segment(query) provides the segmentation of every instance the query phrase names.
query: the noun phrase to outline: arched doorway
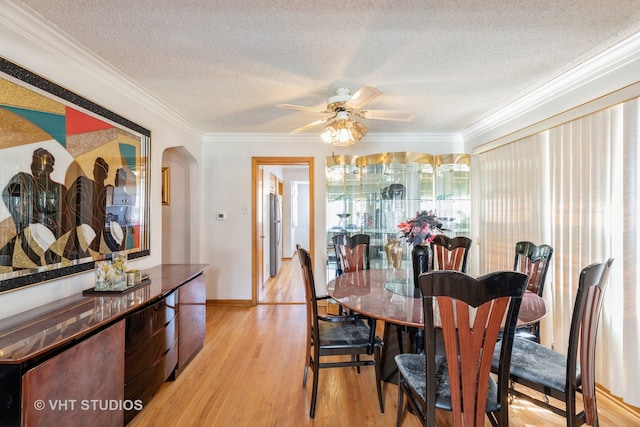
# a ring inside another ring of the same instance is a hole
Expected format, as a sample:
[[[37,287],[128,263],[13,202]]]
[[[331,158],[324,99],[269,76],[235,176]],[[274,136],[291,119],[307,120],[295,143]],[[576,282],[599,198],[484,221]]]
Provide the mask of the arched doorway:
[[[198,176],[197,163],[191,154],[183,147],[172,147],[165,150],[162,156],[163,181],[163,193],[162,216],[162,263],[198,263],[200,258],[199,247],[199,227],[193,227],[193,224],[199,224],[199,215],[198,210],[192,208],[193,202],[191,198],[193,194],[199,194],[199,181],[194,178]]]

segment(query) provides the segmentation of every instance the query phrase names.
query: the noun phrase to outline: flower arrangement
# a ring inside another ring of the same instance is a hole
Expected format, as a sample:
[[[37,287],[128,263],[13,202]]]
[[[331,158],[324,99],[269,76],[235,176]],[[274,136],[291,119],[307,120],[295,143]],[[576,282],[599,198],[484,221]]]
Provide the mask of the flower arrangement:
[[[97,261],[95,264],[95,268],[96,282],[99,283],[109,283],[111,280],[111,261]]]
[[[113,273],[112,282],[112,286],[116,288],[120,288],[126,286],[126,277],[125,273],[126,269],[126,255],[114,251],[112,258],[112,275]]]
[[[409,244],[418,245],[430,242],[437,233],[441,224],[432,213],[425,211],[420,212],[416,212],[416,217],[405,221],[398,224],[399,231],[402,237],[406,239]]]
[[[95,289],[103,291],[108,290],[122,290],[126,285],[126,278],[125,274],[126,266],[126,255],[114,252],[111,260],[97,261],[95,263]]]
[[[113,253],[112,262],[113,268],[117,273],[122,274],[125,272],[126,268],[126,256],[122,254],[118,253]]]

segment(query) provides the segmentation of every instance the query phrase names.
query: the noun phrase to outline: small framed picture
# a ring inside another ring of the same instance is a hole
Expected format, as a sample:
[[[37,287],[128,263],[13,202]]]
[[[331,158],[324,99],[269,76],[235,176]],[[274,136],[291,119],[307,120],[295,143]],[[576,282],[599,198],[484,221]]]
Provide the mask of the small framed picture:
[[[162,167],[162,205],[170,205],[170,169],[167,167]]]

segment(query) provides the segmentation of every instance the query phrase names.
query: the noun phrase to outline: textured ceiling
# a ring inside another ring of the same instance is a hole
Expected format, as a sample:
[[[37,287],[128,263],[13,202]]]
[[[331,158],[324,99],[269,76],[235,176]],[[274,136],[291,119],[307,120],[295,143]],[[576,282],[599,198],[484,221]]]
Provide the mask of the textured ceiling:
[[[484,117],[640,30],[640,9],[638,0],[603,1],[557,0],[460,0],[456,1],[410,0],[383,1],[312,0],[190,0],[14,0],[105,60],[205,132],[287,132],[325,116],[276,108],[278,102],[323,108],[336,87],[347,87],[354,91],[364,84],[378,87],[384,93],[366,106],[371,109],[398,109],[416,112],[414,122],[364,121],[370,132],[461,132]]]

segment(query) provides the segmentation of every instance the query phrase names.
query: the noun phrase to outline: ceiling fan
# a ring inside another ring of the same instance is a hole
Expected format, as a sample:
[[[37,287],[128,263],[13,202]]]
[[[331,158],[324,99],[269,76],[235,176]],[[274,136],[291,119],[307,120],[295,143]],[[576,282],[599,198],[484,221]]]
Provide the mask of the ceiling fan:
[[[379,120],[411,121],[416,115],[412,112],[389,110],[363,110],[363,107],[381,94],[380,90],[374,87],[364,85],[352,95],[349,88],[335,88],[335,94],[328,99],[326,110],[319,110],[315,108],[288,104],[278,104],[276,107],[317,113],[328,114],[328,117],[315,121],[289,132],[295,134],[306,131],[322,124],[328,123],[322,138],[337,145],[349,145],[355,143],[367,132],[367,128],[362,123],[356,122],[355,118]],[[350,132],[355,133],[356,139],[342,143],[340,143],[340,132],[343,128],[347,130],[342,133]]]

